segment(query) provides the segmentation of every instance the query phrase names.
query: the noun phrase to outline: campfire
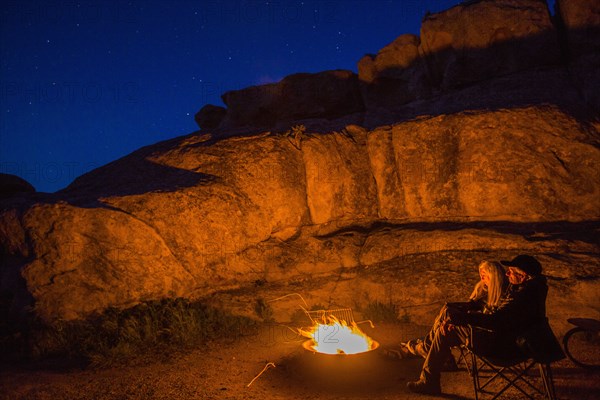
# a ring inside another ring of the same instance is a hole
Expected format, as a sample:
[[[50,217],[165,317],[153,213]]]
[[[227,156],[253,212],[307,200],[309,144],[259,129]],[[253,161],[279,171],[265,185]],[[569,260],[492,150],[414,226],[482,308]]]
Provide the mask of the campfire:
[[[373,323],[369,320],[356,322],[351,308],[308,310],[308,305],[300,294],[292,293],[270,301],[277,301],[292,296],[298,296],[306,307],[300,306],[311,323],[308,327],[297,328],[287,327],[295,333],[309,339],[304,341],[302,347],[306,350],[287,360],[289,371],[293,371],[292,375],[303,382],[310,381],[313,386],[323,387],[329,390],[335,388],[342,391],[350,388],[354,392],[365,388],[364,382],[378,382],[385,374],[381,367],[381,359],[374,350],[379,347],[379,343],[371,338],[359,328],[359,325],[368,322],[373,329]],[[267,369],[275,367],[275,363],[269,362],[263,369],[247,386],[252,385]]]
[[[308,350],[318,353],[331,354],[355,354],[367,352],[378,348],[378,343],[372,339],[361,330],[352,318],[344,319],[336,317],[333,312],[321,310],[317,312],[321,315],[316,319],[310,318],[313,322],[313,326],[307,329],[300,329],[302,335],[311,339],[304,342],[303,347]],[[351,310],[347,309],[337,311],[345,311],[351,315]]]

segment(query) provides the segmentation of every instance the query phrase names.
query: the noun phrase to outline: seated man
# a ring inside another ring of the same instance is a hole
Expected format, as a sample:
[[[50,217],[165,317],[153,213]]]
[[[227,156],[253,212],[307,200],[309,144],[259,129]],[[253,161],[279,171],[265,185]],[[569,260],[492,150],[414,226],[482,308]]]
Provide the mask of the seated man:
[[[446,304],[440,311],[430,331],[424,338],[414,339],[404,344],[402,348],[396,353],[401,358],[413,355],[426,358],[430,347],[436,332],[440,329],[444,329],[448,324],[448,308],[459,308],[469,313],[492,313],[499,305],[508,286],[508,282],[504,268],[500,263],[491,261],[482,261],[478,267],[479,274],[481,279],[475,286],[469,298],[469,302],[452,303]],[[452,362],[453,370],[457,368],[453,358],[451,357],[447,360]]]
[[[444,363],[450,353],[450,348],[466,342],[471,336],[471,327],[479,327],[473,334],[478,336],[475,341],[482,347],[477,350],[483,354],[501,354],[505,355],[518,354],[519,350],[516,343],[517,336],[531,327],[545,320],[545,302],[548,289],[541,265],[534,257],[526,255],[519,255],[512,260],[500,262],[507,268],[507,275],[510,285],[503,294],[497,307],[490,313],[468,313],[449,304],[446,312],[447,318],[433,334],[432,340],[418,381],[407,384],[409,390],[416,393],[433,394],[441,394],[440,373]]]

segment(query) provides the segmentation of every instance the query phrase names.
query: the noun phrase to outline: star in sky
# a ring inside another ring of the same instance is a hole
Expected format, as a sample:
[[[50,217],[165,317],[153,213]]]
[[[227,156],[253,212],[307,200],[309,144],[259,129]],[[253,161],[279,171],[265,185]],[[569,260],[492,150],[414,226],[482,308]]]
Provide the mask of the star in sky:
[[[7,7],[0,12],[0,90],[3,94],[0,123],[0,160],[13,163],[77,162],[81,165],[103,165],[143,146],[197,130],[193,115],[205,104],[222,105],[221,93],[254,85],[280,81],[284,77],[295,73],[342,69],[357,71],[357,62],[365,53],[375,53],[403,33],[419,33],[423,7],[444,9],[461,0],[424,0],[381,2],[382,7],[374,7],[365,1],[299,0],[247,2],[233,0],[149,2],[139,1],[124,2],[60,1],[46,6],[44,0],[27,0],[39,6]],[[41,179],[31,182],[39,191],[55,191],[71,183],[65,178],[51,182]],[[119,95],[105,94],[100,102],[89,101],[96,89],[109,87],[126,88]],[[47,93],[47,97],[67,93],[69,101],[39,101]],[[53,157],[41,157],[36,148],[53,149]],[[6,82],[22,85],[15,93],[7,93]],[[66,134],[77,131],[81,141],[64,140]],[[175,77],[187,77],[187,83],[172,87]],[[41,125],[45,128],[44,139],[35,135]],[[253,9],[232,9],[232,5],[245,8],[250,3]],[[104,143],[110,143],[110,151],[103,151]],[[98,136],[98,127],[104,127],[102,134]]]

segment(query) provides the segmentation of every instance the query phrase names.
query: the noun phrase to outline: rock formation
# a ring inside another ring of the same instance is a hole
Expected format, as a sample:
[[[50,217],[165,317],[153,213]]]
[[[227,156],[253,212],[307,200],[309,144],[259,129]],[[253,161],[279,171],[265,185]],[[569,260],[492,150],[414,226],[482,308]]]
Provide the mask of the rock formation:
[[[207,104],[195,114],[195,120],[198,125],[204,129],[213,129],[218,128],[226,114],[226,109],[223,107]]]
[[[498,0],[492,1],[466,2],[440,13],[425,16],[421,28],[421,53],[426,62],[429,75],[433,85],[445,89],[462,86],[471,83],[527,69],[558,64],[560,54],[555,30],[550,20],[550,16],[545,2],[537,0]]]
[[[559,17],[559,25],[563,30],[563,37],[565,57],[568,61],[569,71],[575,84],[590,107],[596,114],[600,114],[600,65],[600,5],[598,1],[590,0],[562,0],[557,2],[557,9]]]
[[[426,67],[419,51],[420,38],[410,34],[406,34],[399,37],[389,45],[380,50],[377,55],[366,55],[358,63],[359,78],[361,83],[361,88],[367,110],[379,107],[389,108],[408,103],[417,99],[429,97],[433,89],[426,72]]]
[[[337,70],[321,72],[316,74],[300,73],[288,76],[278,83],[250,87],[242,90],[226,92],[222,98],[227,107],[227,112],[221,126],[225,128],[233,128],[241,126],[260,127],[269,126],[307,118],[334,118],[365,110],[360,94],[357,75],[349,71]]]
[[[575,59],[585,55],[596,54],[600,51],[600,4],[594,0],[561,0],[557,2],[557,10],[565,32],[568,45],[568,54],[570,58]]]
[[[82,318],[111,306],[125,307],[147,299],[179,296],[230,300],[227,305],[249,311],[250,305],[231,298],[232,290],[326,279],[324,284],[311,283],[314,294],[326,292],[340,302],[387,300],[409,304],[444,301],[456,290],[468,291],[476,257],[506,258],[524,251],[538,256],[556,282],[551,289],[567,297],[579,291],[578,311],[592,317],[599,313],[592,294],[598,292],[600,193],[600,137],[593,105],[567,71],[568,65],[558,65],[558,42],[546,33],[554,31],[542,2],[526,0],[475,1],[425,18],[421,37],[403,35],[376,55],[361,59],[358,76],[345,70],[293,75],[276,84],[253,87],[223,94],[227,109],[207,107],[196,117],[203,131],[151,145],[77,178],[68,188],[53,195],[30,195],[0,202],[0,246],[3,258],[0,289],[11,292],[15,311],[30,305],[46,320]],[[561,319],[569,312],[559,297],[552,300]],[[499,48],[512,56],[498,59]],[[384,85],[398,83],[386,93]]]
[[[9,174],[0,173],[0,198],[12,197],[17,194],[30,193],[35,192],[35,188],[31,184],[25,180],[17,176]]]

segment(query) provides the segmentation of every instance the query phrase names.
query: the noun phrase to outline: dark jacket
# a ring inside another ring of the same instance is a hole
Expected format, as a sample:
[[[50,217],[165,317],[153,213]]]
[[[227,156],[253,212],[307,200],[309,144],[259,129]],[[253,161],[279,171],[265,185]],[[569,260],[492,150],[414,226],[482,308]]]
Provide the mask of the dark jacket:
[[[478,313],[474,314],[466,314],[464,322],[473,326],[485,328],[510,337],[515,337],[527,330],[532,326],[544,322],[546,317],[545,303],[548,289],[545,276],[541,275],[524,282],[519,285],[510,285],[502,298],[499,306],[493,313],[489,314]]]
[[[547,326],[550,336],[554,337],[549,328],[545,314],[545,303],[548,289],[545,276],[538,276],[518,285],[509,285],[502,297],[499,306],[490,313],[468,313],[458,310],[449,310],[448,314],[451,322],[456,325],[469,325],[473,326],[472,335],[472,346],[478,354],[511,358],[523,353],[522,347],[519,343],[524,335],[528,335],[537,330],[539,326]]]

